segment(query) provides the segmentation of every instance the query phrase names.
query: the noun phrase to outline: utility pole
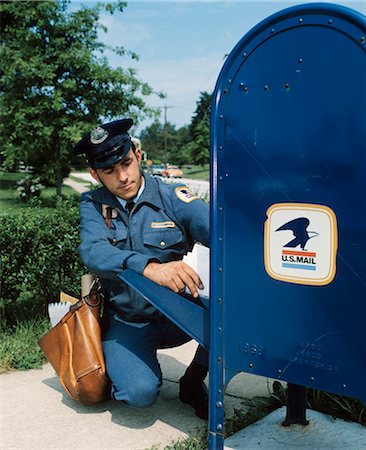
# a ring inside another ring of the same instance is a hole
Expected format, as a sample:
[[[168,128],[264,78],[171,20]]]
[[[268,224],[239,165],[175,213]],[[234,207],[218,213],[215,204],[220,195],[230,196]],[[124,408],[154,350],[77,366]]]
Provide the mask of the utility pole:
[[[167,111],[169,108],[173,108],[173,106],[168,106],[166,105],[162,108],[164,108],[164,147],[165,161],[167,164],[168,160],[168,141],[167,122]]]

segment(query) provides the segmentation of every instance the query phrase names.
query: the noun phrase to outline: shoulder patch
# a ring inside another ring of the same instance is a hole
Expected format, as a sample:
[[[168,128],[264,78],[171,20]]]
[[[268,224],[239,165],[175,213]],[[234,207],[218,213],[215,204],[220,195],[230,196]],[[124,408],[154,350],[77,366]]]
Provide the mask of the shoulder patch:
[[[194,200],[198,199],[198,196],[193,193],[192,192],[187,186],[180,186],[175,188],[175,193],[178,198],[182,201],[186,203],[188,203]]]

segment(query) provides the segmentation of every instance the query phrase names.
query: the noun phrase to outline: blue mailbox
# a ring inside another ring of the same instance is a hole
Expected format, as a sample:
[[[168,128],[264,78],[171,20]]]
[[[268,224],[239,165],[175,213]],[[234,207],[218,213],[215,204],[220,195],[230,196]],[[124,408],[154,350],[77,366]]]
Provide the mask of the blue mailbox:
[[[230,54],[220,74],[214,94],[211,122],[211,276],[210,311],[189,302],[130,271],[123,272],[122,279],[133,286],[210,351],[210,448],[221,448],[223,444],[223,399],[225,388],[234,374],[244,371],[366,400],[366,205],[364,197],[366,190],[366,18],[352,9],[321,3],[293,7],[280,12],[263,21],[246,34]]]

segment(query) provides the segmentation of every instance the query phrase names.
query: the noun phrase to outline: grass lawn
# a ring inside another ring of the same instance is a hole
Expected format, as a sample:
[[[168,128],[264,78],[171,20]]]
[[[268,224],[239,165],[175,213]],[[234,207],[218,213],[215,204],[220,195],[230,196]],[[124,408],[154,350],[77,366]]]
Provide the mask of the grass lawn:
[[[40,337],[50,330],[50,322],[48,318],[34,318],[22,323],[18,323],[11,328],[6,328],[2,327],[0,337],[0,374],[10,371],[17,370],[27,370],[37,368],[41,368],[46,361],[45,357],[37,343]]]
[[[22,202],[20,201],[18,192],[17,191],[17,182],[27,175],[23,173],[5,173],[0,175],[0,214],[4,214],[10,210],[21,210],[30,206],[28,203]],[[45,188],[42,190],[41,197],[45,199],[56,195],[56,191],[54,187],[52,188]],[[62,188],[62,195],[68,195],[75,194],[75,191],[71,187],[63,185]]]
[[[202,180],[209,181],[210,174],[209,169],[209,164],[203,165],[205,166],[197,165],[183,166],[182,169],[184,174],[183,177]]]

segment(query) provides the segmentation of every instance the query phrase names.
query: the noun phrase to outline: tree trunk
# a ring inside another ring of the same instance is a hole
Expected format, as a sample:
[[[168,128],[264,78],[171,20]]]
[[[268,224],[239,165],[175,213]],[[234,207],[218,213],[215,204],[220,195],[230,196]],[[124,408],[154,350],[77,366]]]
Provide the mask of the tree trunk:
[[[62,194],[62,181],[61,171],[61,167],[58,165],[56,168],[56,194],[58,198],[61,198]]]

